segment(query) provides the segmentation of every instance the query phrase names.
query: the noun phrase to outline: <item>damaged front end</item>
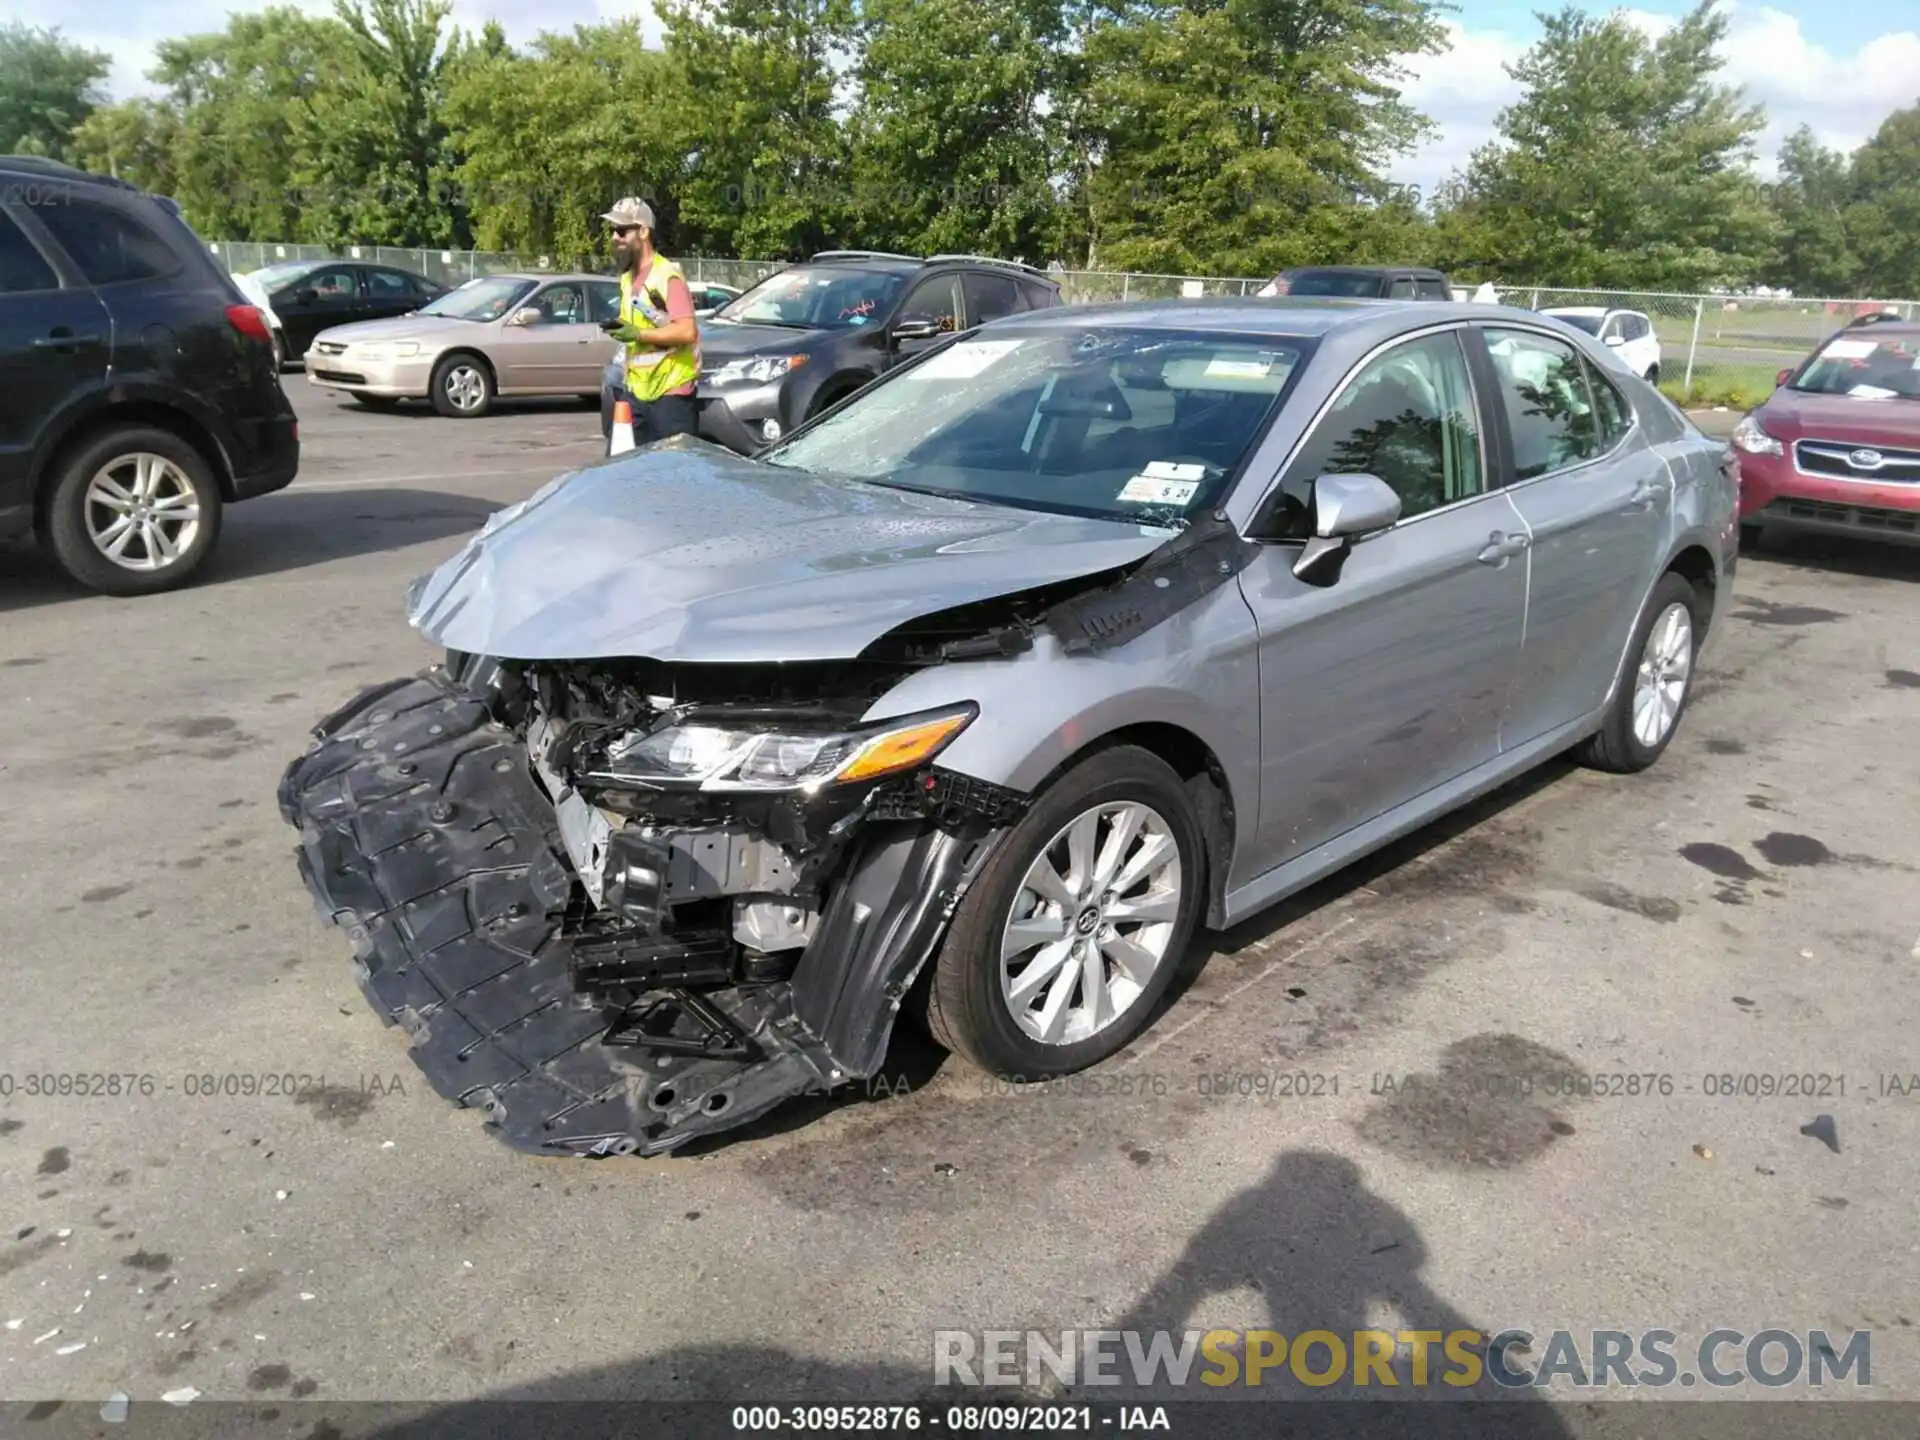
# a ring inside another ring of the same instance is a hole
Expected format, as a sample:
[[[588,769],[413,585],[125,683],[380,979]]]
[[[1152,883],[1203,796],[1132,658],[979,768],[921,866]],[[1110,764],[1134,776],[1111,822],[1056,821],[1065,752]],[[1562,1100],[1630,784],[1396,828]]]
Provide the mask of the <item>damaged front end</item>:
[[[348,931],[363,992],[383,1017],[408,1031],[414,1060],[443,1097],[487,1112],[487,1124],[513,1148],[540,1153],[654,1155],[750,1120],[786,1099],[878,1073],[895,1015],[996,838],[1025,808],[1022,796],[939,767],[938,753],[975,718],[970,705],[864,725],[860,718],[901,673],[899,664],[694,665],[643,661],[499,662],[450,653],[448,666],[369,690],[317,726],[315,746],[288,769],[279,793],[283,816],[301,831],[300,869],[324,916]]]

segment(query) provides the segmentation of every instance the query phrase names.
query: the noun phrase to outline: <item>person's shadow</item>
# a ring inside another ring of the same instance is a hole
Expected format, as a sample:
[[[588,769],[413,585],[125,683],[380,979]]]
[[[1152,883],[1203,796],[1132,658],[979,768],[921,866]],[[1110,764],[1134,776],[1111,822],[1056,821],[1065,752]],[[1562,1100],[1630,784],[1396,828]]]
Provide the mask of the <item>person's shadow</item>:
[[[754,1344],[664,1348],[621,1364],[565,1373],[468,1402],[391,1418],[369,1430],[338,1429],[339,1440],[369,1432],[382,1440],[463,1440],[492,1435],[580,1440],[635,1434],[736,1435],[734,1405],[914,1404],[945,1419],[953,1406],[1174,1404],[1172,1433],[1212,1437],[1509,1437],[1519,1440],[1571,1440],[1576,1431],[1534,1392],[1442,1383],[1465,1368],[1437,1341],[1428,1351],[1428,1384],[1415,1392],[1411,1356],[1404,1346],[1390,1360],[1399,1387],[1351,1385],[1353,1333],[1378,1327],[1441,1333],[1485,1331],[1441,1300],[1422,1279],[1426,1247],[1409,1218],[1365,1187],[1357,1167],[1339,1155],[1296,1150],[1279,1155],[1261,1181],[1227,1202],[1193,1235],[1178,1260],[1117,1319],[1071,1317],[1057,1323],[1107,1330],[1138,1330],[1143,1351],[1160,1329],[1178,1346],[1183,1333],[1242,1325],[1216,1309],[1223,1297],[1252,1288],[1262,1295],[1269,1325],[1289,1340],[1308,1330],[1331,1331],[1348,1347],[1344,1383],[1317,1388],[1299,1384],[1286,1364],[1264,1371],[1261,1385],[1207,1386],[1198,1377],[1221,1368],[1198,1353],[1184,1385],[1134,1386],[1125,1343],[1110,1343],[1108,1372],[1126,1377],[1122,1384],[1016,1388],[935,1383],[930,1334],[902,1336],[899,1363],[824,1361]],[[1329,1351],[1311,1348],[1308,1374],[1330,1369]],[[1516,1372],[1538,1356],[1513,1355],[1508,1362]],[[1391,1403],[1397,1397],[1458,1403]],[[652,1413],[639,1405],[650,1400],[670,1407]],[[939,1434],[973,1433],[941,1423]]]

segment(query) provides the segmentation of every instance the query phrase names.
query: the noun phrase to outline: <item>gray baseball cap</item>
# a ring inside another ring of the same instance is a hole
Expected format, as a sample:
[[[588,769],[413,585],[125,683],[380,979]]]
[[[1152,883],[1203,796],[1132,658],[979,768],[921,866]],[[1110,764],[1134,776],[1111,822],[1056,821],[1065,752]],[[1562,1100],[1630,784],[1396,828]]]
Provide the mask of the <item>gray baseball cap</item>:
[[[602,217],[616,227],[639,225],[651,230],[655,228],[654,214],[649,205],[639,197],[627,197],[620,200]]]

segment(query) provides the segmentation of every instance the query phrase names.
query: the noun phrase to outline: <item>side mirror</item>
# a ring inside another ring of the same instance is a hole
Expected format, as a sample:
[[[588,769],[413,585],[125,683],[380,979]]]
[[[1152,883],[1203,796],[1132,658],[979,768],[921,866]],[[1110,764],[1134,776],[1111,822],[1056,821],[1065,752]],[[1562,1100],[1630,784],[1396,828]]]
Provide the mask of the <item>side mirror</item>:
[[[1781,369],[1776,376],[1776,386],[1783,386],[1787,384],[1795,373],[1792,367]]]
[[[1328,474],[1315,479],[1310,496],[1314,532],[1293,568],[1293,574],[1304,582],[1320,586],[1332,585],[1339,577],[1352,546],[1363,537],[1390,527],[1400,518],[1401,498],[1385,481],[1368,474]]]
[[[305,288],[298,292],[295,303],[305,306],[310,306],[316,304],[319,298],[317,290],[310,288]]]
[[[538,312],[530,308],[522,308],[514,312],[506,319],[505,324],[510,327],[523,327],[535,324],[539,318]]]
[[[1609,347],[1618,347],[1624,344],[1624,337],[1616,332],[1605,336],[1602,343]]]
[[[897,323],[892,330],[892,338],[896,343],[904,341],[913,341],[936,338],[944,333],[937,321],[929,320],[913,320]]]

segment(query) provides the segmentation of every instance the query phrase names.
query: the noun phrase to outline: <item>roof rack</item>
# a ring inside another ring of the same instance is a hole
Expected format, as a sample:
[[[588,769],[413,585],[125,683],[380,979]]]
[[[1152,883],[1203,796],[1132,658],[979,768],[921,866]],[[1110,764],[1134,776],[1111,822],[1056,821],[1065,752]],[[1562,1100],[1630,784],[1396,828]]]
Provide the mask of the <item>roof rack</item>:
[[[1012,268],[1044,278],[1047,273],[1041,268],[1024,262],[974,254],[944,253],[930,257],[928,263],[960,261]]]
[[[856,250],[831,250],[819,252],[812,257],[813,260],[847,258],[872,259],[895,259],[922,263],[922,257],[891,252]]]

